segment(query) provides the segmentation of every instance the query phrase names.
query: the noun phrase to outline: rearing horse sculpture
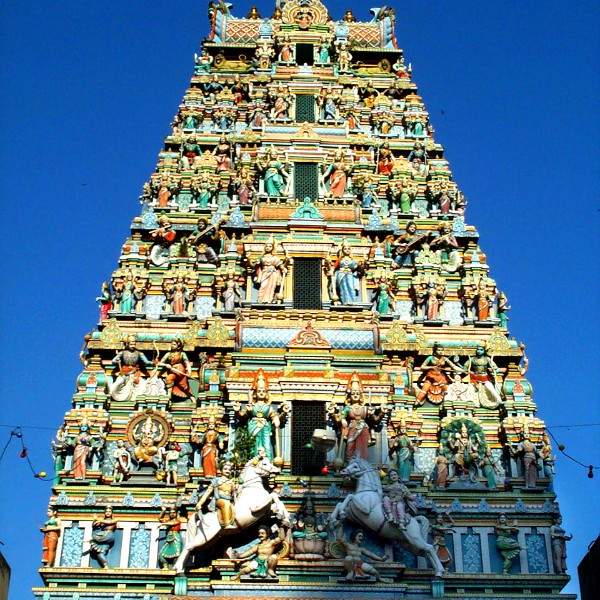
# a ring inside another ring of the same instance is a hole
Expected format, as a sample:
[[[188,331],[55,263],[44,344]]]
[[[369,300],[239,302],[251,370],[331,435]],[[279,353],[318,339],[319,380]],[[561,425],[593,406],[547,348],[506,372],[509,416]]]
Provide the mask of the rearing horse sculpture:
[[[290,517],[289,513],[275,492],[269,492],[265,487],[263,479],[271,475],[277,474],[281,471],[271,463],[267,457],[260,457],[249,461],[242,470],[239,477],[241,481],[234,503],[234,524],[225,528],[220,525],[216,511],[203,514],[199,512],[188,521],[186,540],[182,552],[175,565],[176,571],[180,573],[184,571],[184,565],[191,551],[204,547],[213,543],[222,536],[236,534],[268,515],[272,514],[284,522],[289,522]]]
[[[396,540],[405,548],[413,554],[426,557],[434,568],[436,576],[442,576],[444,569],[432,545],[427,542],[427,537],[430,527],[429,522],[425,516],[411,517],[404,530],[387,520],[383,512],[381,479],[377,470],[367,461],[358,457],[353,457],[350,462],[339,474],[351,477],[357,481],[356,491],[348,496],[336,506],[330,517],[332,523],[338,522],[346,518],[368,529],[383,538],[390,540]]]

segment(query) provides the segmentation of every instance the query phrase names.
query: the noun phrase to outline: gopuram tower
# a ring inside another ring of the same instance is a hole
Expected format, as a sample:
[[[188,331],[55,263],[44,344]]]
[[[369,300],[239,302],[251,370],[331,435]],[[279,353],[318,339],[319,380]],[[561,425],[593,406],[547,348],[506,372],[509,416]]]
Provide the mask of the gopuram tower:
[[[72,405],[54,439],[54,485],[44,532],[42,586],[33,589],[38,600],[158,600],[173,597],[263,598],[564,598],[566,536],[553,490],[553,454],[543,421],[537,417],[523,346],[507,335],[507,298],[495,285],[475,227],[465,220],[466,200],[457,186],[394,33],[394,9],[373,9],[371,22],[357,22],[351,11],[335,22],[319,0],[282,1],[268,19],[254,9],[244,18],[233,17],[227,2],[209,3],[210,33],[195,60],[194,74],[159,154],[156,170],[143,186],[141,215],[134,219],[111,280],[101,287],[99,327],[86,336]]]

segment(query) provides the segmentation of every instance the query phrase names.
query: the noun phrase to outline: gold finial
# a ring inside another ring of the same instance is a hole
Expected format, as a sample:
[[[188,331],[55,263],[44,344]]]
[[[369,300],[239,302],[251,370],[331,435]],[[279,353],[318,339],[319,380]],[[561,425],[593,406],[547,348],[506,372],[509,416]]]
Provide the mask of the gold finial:
[[[246,18],[248,19],[257,20],[261,18],[256,6],[252,6]]]
[[[356,19],[353,14],[351,10],[347,10],[342,20],[349,23],[354,22],[356,22]]]

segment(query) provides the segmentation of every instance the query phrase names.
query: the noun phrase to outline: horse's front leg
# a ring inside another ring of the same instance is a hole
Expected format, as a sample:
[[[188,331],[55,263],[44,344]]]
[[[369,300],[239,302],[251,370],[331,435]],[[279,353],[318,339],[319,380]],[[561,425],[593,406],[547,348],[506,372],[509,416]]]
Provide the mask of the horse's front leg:
[[[330,522],[333,528],[339,523],[346,518],[346,510],[350,502],[353,497],[353,494],[349,494],[344,500],[336,505],[329,519]]]
[[[279,519],[281,519],[283,524],[288,525],[290,524],[290,516],[289,512],[285,506],[276,493],[272,492],[270,495],[271,501],[272,499],[272,504]]]

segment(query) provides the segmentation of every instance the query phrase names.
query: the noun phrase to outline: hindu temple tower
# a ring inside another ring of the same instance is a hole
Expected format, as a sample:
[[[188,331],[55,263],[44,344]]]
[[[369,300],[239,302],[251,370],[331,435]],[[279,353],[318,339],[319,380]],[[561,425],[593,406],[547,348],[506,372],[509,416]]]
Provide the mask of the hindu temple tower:
[[[141,211],[121,249],[117,268],[101,288],[99,325],[86,336],[73,401],[53,442],[55,473],[44,536],[39,600],[160,600],[168,598],[443,598],[566,598],[565,535],[553,489],[554,458],[543,420],[537,418],[523,345],[507,335],[508,299],[497,287],[459,189],[394,32],[394,8],[373,9],[371,22],[357,22],[350,9],[336,22],[319,0],[283,0],[267,18],[254,9],[244,18],[234,17],[230,3],[209,2],[209,33],[195,58],[194,72],[148,181],[142,185]]]

